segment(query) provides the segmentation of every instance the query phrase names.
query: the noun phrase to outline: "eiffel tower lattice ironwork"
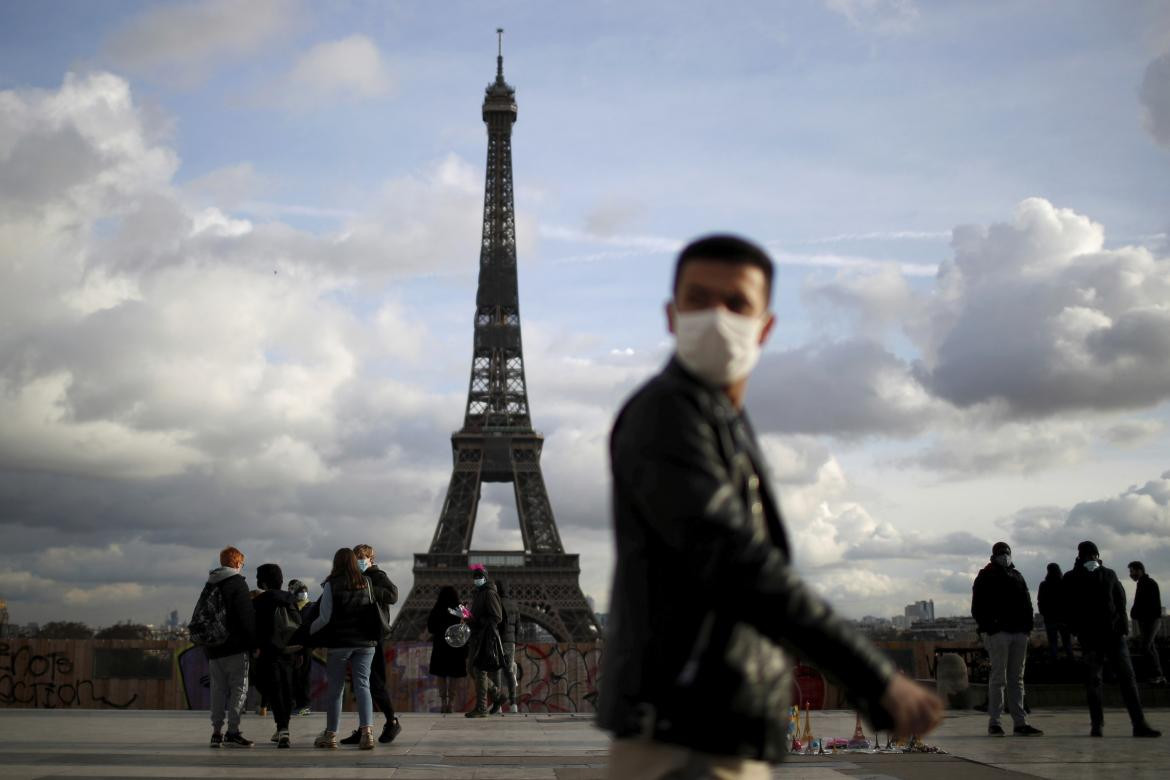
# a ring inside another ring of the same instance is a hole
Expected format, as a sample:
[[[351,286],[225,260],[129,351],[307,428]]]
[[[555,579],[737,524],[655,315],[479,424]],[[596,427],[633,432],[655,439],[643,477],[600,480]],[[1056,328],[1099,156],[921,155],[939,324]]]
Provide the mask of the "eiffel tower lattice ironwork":
[[[488,137],[484,210],[470,382],[463,427],[452,435],[453,471],[438,523],[428,553],[414,555],[414,584],[393,625],[392,640],[413,640],[427,637],[426,621],[441,586],[452,585],[469,597],[471,563],[484,563],[493,578],[506,582],[507,595],[518,603],[520,622],[536,623],[560,642],[592,641],[598,638],[597,620],[579,586],[579,556],[564,552],[540,466],[543,436],[533,429],[527,395],[519,313],[511,145],[511,131],[518,114],[514,88],[503,79],[502,36],[495,81],[488,85],[482,110]],[[470,550],[481,490],[484,483],[512,483],[524,550],[512,552]]]

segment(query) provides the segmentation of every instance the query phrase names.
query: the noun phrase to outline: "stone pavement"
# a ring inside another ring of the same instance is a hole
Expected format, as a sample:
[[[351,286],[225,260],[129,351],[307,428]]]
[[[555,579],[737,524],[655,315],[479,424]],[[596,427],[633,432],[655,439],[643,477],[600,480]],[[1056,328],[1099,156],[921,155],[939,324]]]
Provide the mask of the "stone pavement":
[[[402,714],[404,731],[394,744],[366,752],[351,748],[328,751],[313,749],[312,738],[323,727],[324,715],[293,718],[293,750],[278,750],[267,740],[273,730],[271,718],[246,715],[243,732],[258,742],[253,749],[210,749],[205,746],[210,732],[205,712],[81,710],[6,710],[0,710],[0,779],[80,778],[86,780],[142,778],[261,780],[292,778],[482,778],[592,780],[604,777],[608,738],[594,727],[590,716],[556,715],[512,715],[469,721],[458,715]],[[948,755],[847,754],[823,757],[796,757],[774,770],[773,777],[785,780],[834,780],[841,777],[874,780],[974,780],[1033,776],[1065,780],[1108,777],[1112,780],[1150,780],[1170,777],[1170,736],[1154,740],[1133,740],[1124,711],[1108,711],[1105,739],[1089,739],[1085,710],[1038,710],[1031,722],[1047,732],[1043,738],[986,737],[986,716],[976,712],[955,712],[927,742],[948,751]],[[847,712],[814,712],[811,725],[816,735],[849,737],[854,730],[854,716]],[[1170,735],[1170,710],[1155,710],[1148,713],[1152,724]],[[352,728],[354,715],[346,712],[342,728]]]

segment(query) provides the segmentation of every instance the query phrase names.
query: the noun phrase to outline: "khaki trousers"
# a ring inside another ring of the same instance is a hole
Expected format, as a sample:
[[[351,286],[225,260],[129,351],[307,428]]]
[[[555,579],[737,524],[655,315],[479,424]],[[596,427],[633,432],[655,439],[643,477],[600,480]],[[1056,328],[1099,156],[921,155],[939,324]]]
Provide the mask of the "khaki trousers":
[[[702,753],[678,746],[641,739],[617,739],[611,742],[607,777],[611,780],[770,780],[770,765],[761,761]]]

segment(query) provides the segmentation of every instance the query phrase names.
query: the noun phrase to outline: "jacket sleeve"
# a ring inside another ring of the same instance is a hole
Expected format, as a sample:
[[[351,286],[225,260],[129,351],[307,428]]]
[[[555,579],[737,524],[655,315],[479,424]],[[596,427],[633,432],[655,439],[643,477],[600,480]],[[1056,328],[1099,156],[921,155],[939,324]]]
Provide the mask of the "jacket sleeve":
[[[245,582],[241,580],[238,588],[234,588],[232,603],[234,611],[237,616],[239,629],[246,648],[250,650],[258,647],[256,628],[255,609],[250,593]]]
[[[1120,631],[1122,636],[1129,635],[1128,621],[1124,617],[1126,613],[1127,598],[1125,592],[1124,587],[1118,578],[1114,577],[1111,588],[1111,596],[1113,600],[1117,618],[1116,622]]]
[[[399,594],[396,586],[382,569],[378,568],[367,573],[367,577],[372,587],[372,594],[377,603],[386,606],[391,606],[398,601]]]
[[[1150,592],[1150,608],[1152,617],[1161,617],[1162,611],[1162,603],[1160,597],[1160,590],[1156,581],[1147,576]]]
[[[332,599],[330,583],[324,583],[322,590],[322,594],[318,602],[318,615],[312,623],[310,630],[310,634],[315,634],[321,631],[329,622],[331,618],[332,606]]]
[[[734,489],[714,427],[708,423],[695,401],[677,393],[663,393],[625,410],[614,432],[614,476],[634,502],[636,512],[675,555],[680,556],[678,570],[690,572],[705,587],[704,600],[710,608],[731,609],[737,620],[751,625],[767,637],[817,661],[819,667],[840,680],[872,717],[885,718],[879,702],[895,669],[888,659],[859,633],[849,627],[795,573],[782,549],[758,531],[742,495]]]

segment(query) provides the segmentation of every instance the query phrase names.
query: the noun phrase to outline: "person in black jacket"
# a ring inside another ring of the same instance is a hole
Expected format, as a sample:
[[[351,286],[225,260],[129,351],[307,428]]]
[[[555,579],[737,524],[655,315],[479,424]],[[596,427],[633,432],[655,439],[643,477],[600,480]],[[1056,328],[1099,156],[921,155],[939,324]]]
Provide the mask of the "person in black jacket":
[[[1157,582],[1147,574],[1143,562],[1133,561],[1128,566],[1130,577],[1136,584],[1136,592],[1130,615],[1137,625],[1138,631],[1138,646],[1150,659],[1155,674],[1151,682],[1155,684],[1165,684],[1166,680],[1164,676],[1156,642],[1158,630],[1162,615],[1162,607],[1159,588]]]
[[[450,585],[441,587],[435,603],[428,616],[427,627],[432,636],[432,649],[428,669],[430,674],[439,678],[440,712],[445,714],[453,711],[451,700],[451,680],[467,676],[467,646],[453,647],[445,641],[445,632],[451,626],[462,621],[458,615],[450,613],[451,609],[459,610],[460,604],[459,597],[455,588]]]
[[[386,677],[385,649],[380,637],[375,649],[370,672],[370,691],[374,705],[385,715],[386,721],[379,737],[379,742],[384,744],[392,742],[402,730],[399,720],[396,716],[388,689]],[[376,602],[387,607],[396,603],[398,599],[398,589],[383,570],[375,564],[375,549],[367,544],[359,544],[353,548],[359,568],[368,581]],[[340,740],[340,744],[359,744],[360,734],[355,730],[350,736]]]
[[[1114,668],[1135,737],[1159,737],[1160,733],[1149,726],[1144,717],[1126,639],[1128,632],[1125,591],[1114,572],[1102,565],[1097,546],[1091,541],[1082,541],[1078,547],[1078,556],[1071,570],[1064,575],[1065,594],[1069,608],[1070,627],[1080,641],[1086,666],[1086,689],[1091,721],[1091,737],[1103,736],[1102,674],[1105,663],[1110,663]]]
[[[503,583],[497,579],[494,583],[501,601],[503,617],[499,630],[506,664],[498,670],[496,677],[496,689],[501,690],[506,688],[508,695],[506,700],[494,700],[493,705],[489,712],[493,714],[500,711],[501,704],[507,712],[518,712],[517,695],[517,682],[515,656],[519,617],[519,607],[515,600],[507,597],[507,591]]]
[[[372,700],[369,687],[370,669],[380,631],[371,586],[358,567],[356,556],[351,548],[341,548],[335,552],[330,575],[323,584],[321,597],[318,602],[318,615],[311,624],[310,637],[317,645],[328,648],[327,672],[328,682],[326,729],[315,739],[314,746],[320,748],[337,748],[336,734],[340,721],[346,666],[350,665],[353,688],[359,719],[359,747],[364,750],[374,749],[375,743],[372,734]]]
[[[287,609],[295,612],[298,618],[300,614],[293,594],[281,589],[283,584],[283,574],[278,564],[266,563],[257,568],[256,582],[261,593],[253,599],[258,643],[258,649],[254,663],[253,678],[265,701],[271,710],[276,729],[272,739],[281,748],[290,748],[289,721],[294,702],[294,653],[299,649],[277,641],[276,628],[278,610]]]
[[[1071,641],[1071,635],[1067,623],[1066,607],[1063,596],[1062,573],[1059,565],[1051,561],[1047,566],[1047,573],[1039,588],[1037,603],[1037,607],[1044,620],[1050,656],[1055,660],[1058,656],[1058,646],[1062,645],[1067,656],[1070,660],[1074,658]]]
[[[998,542],[993,546],[990,561],[978,574],[973,584],[971,609],[989,656],[990,666],[988,686],[988,734],[994,736],[1005,735],[999,719],[1004,707],[1004,690],[1006,685],[1008,695],[1007,704],[1014,723],[1013,734],[1020,736],[1036,736],[1043,732],[1028,724],[1024,706],[1024,673],[1029,638],[1033,625],[1033,612],[1030,592],[1023,577],[1012,563],[1010,546],[1005,542]]]
[[[667,318],[678,349],[666,367],[633,395],[618,415],[611,436],[616,561],[598,707],[598,725],[614,735],[609,756],[610,778],[688,776],[761,774],[785,755],[792,666],[781,647],[790,646],[841,681],[874,726],[906,734],[926,734],[940,721],[941,701],[894,670],[892,662],[845,622],[796,574],[766,465],[743,407],[747,379],[775,320],[769,310],[773,264],[760,247],[734,236],[712,236],[689,244],[678,256]]]
[[[219,556],[220,566],[209,573],[207,586],[220,588],[225,605],[229,639],[221,645],[205,648],[208,657],[211,694],[211,720],[213,729],[209,747],[251,747],[254,743],[240,733],[240,721],[247,699],[250,655],[256,646],[255,616],[249,589],[241,572],[246,557],[237,548],[229,546],[223,549]],[[221,733],[225,719],[226,708],[227,734]]]
[[[475,588],[470,609],[472,615],[468,622],[471,632],[468,642],[467,671],[474,681],[476,694],[476,707],[464,714],[469,718],[488,717],[487,699],[490,694],[494,705],[500,694],[493,680],[495,670],[482,669],[477,663],[482,644],[498,629],[503,617],[502,606],[494,584],[489,581],[486,568],[477,564],[472,566],[473,581]]]
[[[293,710],[303,716],[311,715],[311,693],[312,649],[306,645],[294,656],[294,699]],[[294,639],[293,644],[299,644],[308,640],[308,628],[312,620],[310,613],[312,604],[309,598],[308,587],[299,579],[289,579],[288,590],[294,597],[302,619],[302,629]]]

